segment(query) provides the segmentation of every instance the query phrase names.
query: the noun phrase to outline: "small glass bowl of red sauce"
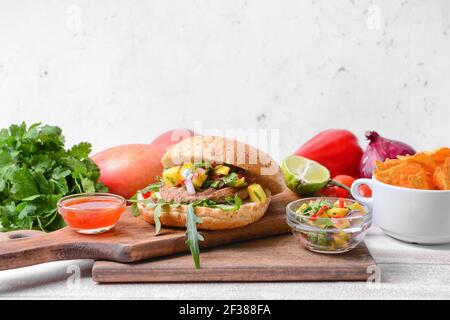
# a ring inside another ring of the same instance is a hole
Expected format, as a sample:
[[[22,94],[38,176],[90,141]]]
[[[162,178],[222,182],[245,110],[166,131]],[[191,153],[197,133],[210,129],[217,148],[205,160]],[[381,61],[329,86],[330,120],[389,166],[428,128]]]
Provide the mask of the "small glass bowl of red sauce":
[[[122,197],[117,195],[106,193],[86,193],[82,194],[77,194],[64,197],[59,200],[57,205],[59,213],[70,227],[77,232],[84,234],[99,234],[111,230],[116,224],[123,213],[126,209],[126,200]]]

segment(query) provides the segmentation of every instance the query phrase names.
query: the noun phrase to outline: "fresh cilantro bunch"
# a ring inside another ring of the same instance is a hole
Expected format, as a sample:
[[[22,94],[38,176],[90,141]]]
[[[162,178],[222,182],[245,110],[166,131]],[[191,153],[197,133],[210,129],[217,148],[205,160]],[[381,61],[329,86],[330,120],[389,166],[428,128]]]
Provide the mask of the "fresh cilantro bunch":
[[[7,129],[0,129],[0,231],[8,231],[22,229],[36,229],[44,231],[53,231],[66,225],[57,211],[57,201],[63,196],[76,193],[89,192],[104,192],[108,189],[98,181],[100,174],[99,168],[90,160],[91,144],[82,141],[67,151],[64,146],[65,141],[61,129],[55,126],[43,125],[36,123],[27,128],[26,124],[12,125]]]

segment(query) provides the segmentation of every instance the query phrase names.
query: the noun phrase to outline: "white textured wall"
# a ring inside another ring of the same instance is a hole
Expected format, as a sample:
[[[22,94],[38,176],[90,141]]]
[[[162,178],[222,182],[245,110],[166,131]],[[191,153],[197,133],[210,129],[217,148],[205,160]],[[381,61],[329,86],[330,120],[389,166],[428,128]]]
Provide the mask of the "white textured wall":
[[[22,120],[58,124],[63,128],[69,144],[84,140],[92,141],[96,150],[117,144],[149,141],[162,130],[183,126],[192,127],[194,120],[202,120],[207,128],[280,128],[282,154],[290,152],[317,131],[331,127],[347,127],[362,137],[365,130],[374,129],[387,136],[408,141],[417,147],[429,149],[439,145],[449,145],[450,115],[450,1],[429,0],[401,1],[394,0],[352,1],[251,0],[247,1],[205,0],[152,1],[96,0],[63,1],[59,0],[0,0],[0,128]]]

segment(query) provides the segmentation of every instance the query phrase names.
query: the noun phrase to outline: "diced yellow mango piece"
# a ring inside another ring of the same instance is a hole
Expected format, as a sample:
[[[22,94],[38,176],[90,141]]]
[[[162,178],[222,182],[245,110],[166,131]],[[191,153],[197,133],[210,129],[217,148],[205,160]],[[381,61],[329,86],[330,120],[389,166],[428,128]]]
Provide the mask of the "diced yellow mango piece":
[[[214,170],[215,175],[224,176],[228,175],[230,171],[230,167],[222,165],[219,165],[215,167]]]
[[[304,203],[296,210],[296,213],[302,213],[304,209],[305,210],[307,207],[308,209],[308,204]]]
[[[240,178],[235,181],[234,182],[231,186],[233,187],[237,187],[236,188],[244,186],[246,182],[245,179],[245,177],[241,177],[243,178]]]
[[[350,211],[346,208],[340,208],[334,207],[327,210],[327,215],[330,217],[343,217]]]
[[[193,185],[197,188],[201,188],[205,181],[207,180],[208,176],[206,171],[202,172],[200,172],[202,171],[197,169],[193,176],[192,181]]]
[[[364,207],[361,204],[357,203],[353,203],[353,204],[349,206],[350,211],[351,210],[354,210],[362,212],[364,215],[366,212],[366,211]]]
[[[180,166],[176,166],[168,169],[163,172],[163,176],[164,184],[168,187],[173,187],[179,184],[182,180],[182,178],[180,174]]]
[[[344,237],[342,237],[342,236],[338,234],[333,236],[334,244],[338,247],[342,247],[347,246],[348,242],[348,240]]]
[[[254,202],[259,202],[263,203],[266,202],[267,198],[267,196],[261,185],[257,184],[252,184],[247,188],[248,190],[249,196],[251,201]]]

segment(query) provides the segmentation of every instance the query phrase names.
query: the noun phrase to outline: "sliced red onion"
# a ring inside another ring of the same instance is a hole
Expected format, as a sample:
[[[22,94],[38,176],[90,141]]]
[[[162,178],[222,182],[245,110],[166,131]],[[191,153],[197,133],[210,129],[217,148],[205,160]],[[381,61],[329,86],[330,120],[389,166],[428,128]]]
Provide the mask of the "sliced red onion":
[[[191,179],[192,179],[193,175],[194,174],[190,174],[190,175],[186,177],[184,182],[185,182],[186,189],[188,193],[188,194],[193,195],[197,192],[196,191]]]
[[[181,173],[181,176],[185,179],[190,175],[192,174],[192,170],[187,168],[184,168]]]

